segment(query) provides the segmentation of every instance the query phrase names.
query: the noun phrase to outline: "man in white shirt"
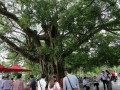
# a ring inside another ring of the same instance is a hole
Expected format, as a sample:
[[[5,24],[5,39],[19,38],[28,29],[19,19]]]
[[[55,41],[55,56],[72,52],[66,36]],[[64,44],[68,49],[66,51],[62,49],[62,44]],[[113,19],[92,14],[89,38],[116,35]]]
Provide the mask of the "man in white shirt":
[[[45,78],[46,80],[46,76],[47,75],[43,74],[41,75],[41,79],[37,81],[38,90],[45,90],[46,86],[47,82],[46,84]]]

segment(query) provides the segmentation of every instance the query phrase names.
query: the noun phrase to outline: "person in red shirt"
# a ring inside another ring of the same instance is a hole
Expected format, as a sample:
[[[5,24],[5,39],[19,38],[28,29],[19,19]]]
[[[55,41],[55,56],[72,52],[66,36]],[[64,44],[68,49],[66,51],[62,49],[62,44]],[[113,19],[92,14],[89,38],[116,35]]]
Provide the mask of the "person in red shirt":
[[[112,73],[112,80],[115,81],[116,81],[115,72],[114,70]]]

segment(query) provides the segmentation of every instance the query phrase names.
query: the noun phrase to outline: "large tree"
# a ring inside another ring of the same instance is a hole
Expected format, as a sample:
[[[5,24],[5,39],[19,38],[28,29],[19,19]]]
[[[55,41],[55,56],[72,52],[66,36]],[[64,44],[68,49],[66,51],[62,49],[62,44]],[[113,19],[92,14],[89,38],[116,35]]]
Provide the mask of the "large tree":
[[[61,76],[62,73],[63,75],[64,67],[64,62],[65,58],[69,56],[83,45],[84,43],[89,41],[95,34],[101,32],[99,31],[104,30],[108,32],[115,33],[120,30],[120,4],[119,0],[8,0],[0,0],[0,39],[8,45],[10,49],[18,54],[20,54],[24,57],[31,61],[38,63],[40,63],[42,68],[42,71],[48,74],[56,73]]]

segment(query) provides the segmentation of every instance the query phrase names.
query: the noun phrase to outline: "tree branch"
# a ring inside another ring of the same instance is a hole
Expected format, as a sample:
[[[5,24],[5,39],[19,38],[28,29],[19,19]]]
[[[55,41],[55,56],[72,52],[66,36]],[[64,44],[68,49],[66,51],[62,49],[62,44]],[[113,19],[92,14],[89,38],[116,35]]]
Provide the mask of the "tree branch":
[[[87,6],[83,8],[80,12],[84,12],[87,8],[93,4],[95,0],[92,0]]]
[[[110,27],[112,24],[112,26],[117,25],[119,25],[120,23],[119,19],[116,19],[116,20],[103,24],[99,25],[94,28],[92,32],[88,33],[85,37],[86,38],[81,39],[77,39],[80,40],[76,42],[73,46],[76,46],[77,48],[68,48],[65,50],[64,51],[62,54],[63,57],[65,57],[69,55],[79,47],[79,46],[85,42],[87,42],[90,38],[94,36],[94,34],[95,34],[103,29],[107,27]],[[118,18],[119,18],[119,17],[118,16]]]
[[[11,39],[18,42],[18,43],[22,43],[23,45],[27,45],[25,43],[14,37],[7,37],[5,38]]]
[[[0,8],[1,8],[5,10],[7,10],[7,9],[4,4],[0,1]]]
[[[32,30],[28,27],[26,27],[20,23],[20,21],[17,16],[12,13],[8,12],[9,11],[2,9],[0,6],[0,14],[7,17],[8,18],[9,18],[15,21],[23,30],[28,36],[32,38],[37,45],[38,46],[40,46],[40,44],[39,40],[41,40],[41,38],[44,40],[46,40],[46,37],[43,37],[42,35],[42,37],[39,35],[36,33],[34,33],[36,32]]]
[[[17,52],[19,53],[30,60],[34,62],[39,62],[39,61],[41,57],[41,55],[35,54],[36,55],[29,53],[31,52],[28,52],[25,50],[21,48],[16,45],[11,41],[9,39],[2,35],[0,35],[0,38],[5,42]],[[39,60],[38,61],[38,59],[39,59]]]
[[[108,28],[104,28],[106,31],[118,36],[120,34],[118,33],[117,32],[118,31],[120,31],[120,29],[114,29]],[[113,31],[117,31],[115,32]]]

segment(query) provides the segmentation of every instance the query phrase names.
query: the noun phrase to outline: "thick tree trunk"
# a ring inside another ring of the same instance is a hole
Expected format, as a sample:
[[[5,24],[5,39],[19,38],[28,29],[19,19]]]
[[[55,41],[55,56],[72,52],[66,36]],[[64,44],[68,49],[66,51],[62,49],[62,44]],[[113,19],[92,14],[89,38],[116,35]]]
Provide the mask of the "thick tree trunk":
[[[64,76],[64,69],[63,65],[64,67],[63,62],[60,58],[54,58],[54,65],[53,69],[54,67],[54,72],[57,76],[58,80]]]
[[[50,61],[49,58],[46,58],[46,60],[43,60],[39,63],[41,63],[42,70],[42,74],[43,73],[47,75],[47,80],[49,80],[49,78],[53,75],[57,75],[58,80],[60,80],[60,77],[61,79],[64,75],[64,70],[63,63],[61,62],[57,62],[57,59],[56,59],[51,62],[48,61]]]
[[[64,67],[63,63],[58,63],[58,72],[59,78],[61,78],[65,76],[64,69],[63,65]]]

